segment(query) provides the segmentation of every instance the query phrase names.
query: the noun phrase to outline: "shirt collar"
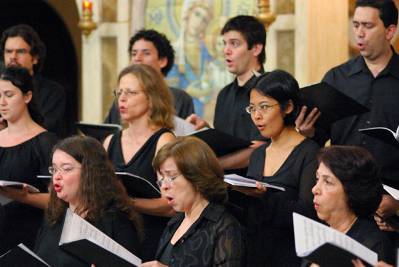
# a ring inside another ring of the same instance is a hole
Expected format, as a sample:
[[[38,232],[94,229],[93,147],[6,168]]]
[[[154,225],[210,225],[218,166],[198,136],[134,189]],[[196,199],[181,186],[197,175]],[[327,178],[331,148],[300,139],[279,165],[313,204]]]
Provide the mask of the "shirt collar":
[[[390,73],[392,75],[399,79],[399,56],[395,51],[391,45],[391,48],[393,52],[393,54],[390,60],[385,68],[378,76]],[[348,77],[358,73],[362,71],[369,73],[370,73],[370,71],[367,66],[363,57],[359,56],[354,59],[354,63],[348,73]]]

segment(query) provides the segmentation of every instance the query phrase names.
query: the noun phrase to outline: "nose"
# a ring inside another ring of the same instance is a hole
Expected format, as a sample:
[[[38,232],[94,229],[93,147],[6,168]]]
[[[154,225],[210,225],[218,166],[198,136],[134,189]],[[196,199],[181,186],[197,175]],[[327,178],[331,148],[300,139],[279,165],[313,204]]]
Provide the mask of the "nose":
[[[134,64],[141,63],[142,59],[142,57],[141,53],[136,53],[136,54],[132,56],[132,61]]]
[[[224,55],[230,55],[231,54],[231,50],[229,46],[225,44],[223,50]]]
[[[2,105],[6,105],[6,100],[5,96],[1,95],[3,96],[0,96],[0,104]]]
[[[354,29],[355,36],[359,38],[365,37],[364,36],[364,29],[362,25],[360,25]]]
[[[320,192],[319,186],[319,182],[317,181],[315,185],[312,187],[312,191],[313,195],[318,195]]]

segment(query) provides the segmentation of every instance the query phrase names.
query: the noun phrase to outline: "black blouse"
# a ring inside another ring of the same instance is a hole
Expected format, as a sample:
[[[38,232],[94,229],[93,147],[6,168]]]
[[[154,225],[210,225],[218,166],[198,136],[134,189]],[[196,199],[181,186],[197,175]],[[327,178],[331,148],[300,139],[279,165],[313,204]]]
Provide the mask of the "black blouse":
[[[162,262],[170,267],[175,267],[179,266],[183,267],[232,266],[243,266],[242,258],[244,254],[244,241],[242,235],[241,228],[237,220],[226,211],[224,206],[216,204],[210,203],[204,210],[198,219],[189,229],[177,242],[165,256],[166,248],[171,246],[170,240],[184,219],[184,214],[180,213],[170,220],[161,238],[156,256],[157,261],[162,259],[169,258],[167,262]]]
[[[43,174],[48,175],[48,168],[50,164],[51,150],[57,139],[55,134],[46,131],[39,134],[31,139],[12,147],[0,147],[0,179],[5,180],[21,182],[35,186],[42,192],[47,192],[47,186],[48,180],[37,178],[37,175]],[[33,247],[36,234],[42,222],[43,214],[42,210],[19,202],[14,201],[4,206],[4,220],[2,230],[0,227],[0,254],[14,247],[22,242],[29,247]]]
[[[317,167],[316,154],[319,149],[318,144],[309,139],[306,139],[297,145],[277,172],[272,176],[263,176],[267,145],[264,145],[255,150],[251,156],[248,172],[248,176],[260,181],[284,187],[287,190],[285,192],[269,189],[260,199],[256,198],[248,198],[248,218],[247,225],[248,241],[247,266],[299,266],[301,261],[296,255],[295,250],[292,216],[292,212],[297,212],[311,218],[316,218],[316,214],[312,205],[313,197],[311,190],[315,183],[315,174]]]
[[[46,221],[43,225],[38,234],[34,250],[37,255],[50,265],[54,267],[72,266],[77,267],[89,266],[77,258],[65,252],[58,246],[61,235],[64,222],[64,218],[63,218],[54,225],[49,225]],[[90,223],[129,251],[139,257],[140,257],[140,248],[137,230],[126,214],[114,208],[107,211],[98,222],[90,222]]]

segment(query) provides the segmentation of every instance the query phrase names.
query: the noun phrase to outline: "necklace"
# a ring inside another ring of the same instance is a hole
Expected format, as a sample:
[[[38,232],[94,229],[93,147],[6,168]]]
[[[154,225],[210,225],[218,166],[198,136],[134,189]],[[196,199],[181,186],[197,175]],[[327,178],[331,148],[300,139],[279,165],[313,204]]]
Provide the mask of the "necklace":
[[[356,216],[355,216],[351,223],[343,230],[345,231],[341,231],[346,234],[351,228],[354,224],[356,221],[358,217]]]

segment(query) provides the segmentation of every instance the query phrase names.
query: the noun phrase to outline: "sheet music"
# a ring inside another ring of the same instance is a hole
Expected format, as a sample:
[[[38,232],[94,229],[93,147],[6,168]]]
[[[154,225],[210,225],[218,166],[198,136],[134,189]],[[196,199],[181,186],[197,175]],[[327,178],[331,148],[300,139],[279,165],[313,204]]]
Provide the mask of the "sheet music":
[[[68,209],[65,219],[64,226],[61,236],[59,244],[60,245],[83,239],[86,239],[100,246],[124,259],[138,266],[141,265],[141,259],[140,259],[120,245],[112,239],[75,213]]]
[[[399,190],[396,189],[391,187],[384,184],[383,185],[384,190],[388,192],[391,196],[397,200],[399,200]]]
[[[352,253],[373,266],[377,263],[378,257],[376,253],[344,234],[332,228],[317,222],[299,214],[293,212],[293,216],[295,239],[295,247],[298,256],[302,257],[306,256],[325,243],[331,243]]]
[[[174,132],[176,136],[185,136],[190,134],[196,131],[194,125],[190,123],[179,117],[175,116],[174,117]]]
[[[237,186],[250,187],[256,187],[256,180],[247,178],[236,174],[226,174],[228,175],[224,175],[224,181],[229,184]],[[285,188],[281,187],[282,186],[277,186],[262,182],[259,182],[266,187],[273,188],[278,190],[285,191]]]
[[[17,247],[19,247],[26,252],[47,266],[51,267],[49,266],[51,265],[49,265],[44,261],[37,255],[22,243],[21,243],[17,245],[19,246]]]

